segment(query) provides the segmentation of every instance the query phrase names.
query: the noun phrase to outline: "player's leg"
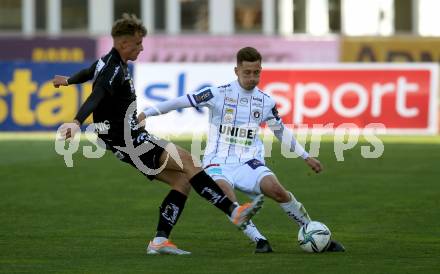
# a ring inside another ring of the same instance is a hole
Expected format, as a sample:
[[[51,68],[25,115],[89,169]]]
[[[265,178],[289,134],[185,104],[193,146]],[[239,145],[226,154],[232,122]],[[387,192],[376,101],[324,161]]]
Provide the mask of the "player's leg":
[[[263,193],[274,200],[277,201],[290,218],[300,225],[310,222],[310,218],[302,204],[296,200],[292,193],[285,190],[270,169],[265,166],[262,162],[254,159],[246,163],[239,167],[234,169],[234,174],[229,176],[232,178],[223,182],[234,181],[233,188],[242,191],[252,198],[259,194]],[[267,239],[260,239],[257,243],[255,253],[264,253],[271,252],[272,250]],[[345,249],[341,244],[334,240],[332,240],[327,250],[328,251],[344,251]],[[254,228],[260,234],[254,225],[252,223],[245,228],[251,230]],[[253,233],[249,232],[249,237],[252,238]]]
[[[191,188],[187,178],[185,174],[179,171],[170,170],[164,171],[156,175],[146,174],[144,168],[146,167],[152,170],[158,169],[157,161],[164,149],[160,146],[151,146],[149,151],[138,158],[143,166],[140,167],[134,163],[130,155],[107,143],[107,147],[111,150],[118,159],[134,167],[140,171],[151,180],[155,178],[168,184],[172,189],[164,199],[159,209],[159,218],[155,238],[148,244],[147,251],[148,254],[175,254],[177,255],[190,254],[190,252],[178,249],[175,245],[168,240],[170,234],[173,227],[177,222],[184,207],[186,200]],[[136,147],[147,141],[150,136],[144,131],[133,139],[133,145]]]
[[[311,221],[310,217],[307,212],[303,205],[298,201],[296,199],[291,192],[288,192],[280,183],[273,173],[269,173],[262,177],[259,183],[261,192],[266,196],[278,202],[281,207],[291,219],[295,221],[299,226],[303,226]]]
[[[236,185],[235,183],[236,188],[241,189],[249,195],[262,193],[279,203],[281,207],[291,219],[301,226],[310,222],[311,220],[307,212],[302,204],[296,200],[292,193],[287,191],[281,184],[273,173],[259,161],[254,159],[245,164],[238,173],[238,177],[242,176],[242,178],[238,178]],[[345,251],[343,245],[332,239],[327,251],[338,252]]]
[[[188,196],[191,188],[185,175],[181,172],[175,171],[171,171],[167,170],[156,176],[157,179],[167,184],[171,187],[170,191],[164,199],[159,209],[159,222],[157,228],[156,237],[161,237],[168,238],[174,226],[177,222],[183,210]]]
[[[276,177],[272,174],[262,177],[260,184],[260,188],[263,194],[273,199],[279,203],[281,207],[291,219],[295,221],[299,226],[302,226],[309,223],[311,219],[306,210],[302,204],[296,200],[292,193],[285,190]],[[344,246],[335,240],[331,240],[331,241],[326,251],[333,252],[344,252],[345,250]]]
[[[166,146],[165,150],[161,155],[159,159],[159,166],[164,166],[164,171],[170,170],[181,171],[189,178],[189,182],[195,191],[201,196],[232,218],[235,225],[239,227],[245,226],[248,222],[257,212],[261,207],[263,202],[262,195],[258,196],[253,202],[238,206],[234,204],[214,181],[202,168],[196,167],[191,154],[185,150],[171,143]]]
[[[227,196],[233,203],[237,203],[238,201],[235,194],[232,186],[226,180],[222,179],[215,179],[215,181],[220,188]]]
[[[245,235],[252,241],[257,245],[256,253],[265,253],[272,252],[271,248],[267,241],[267,238],[263,235],[261,233],[251,219],[248,224],[242,230]],[[223,179],[215,179],[216,182],[227,196],[232,201],[238,205],[237,199],[232,186],[229,182]],[[229,221],[233,220],[228,216]],[[263,243],[267,242],[267,244]]]
[[[217,184],[223,191],[227,195],[229,199],[238,205],[237,199],[234,190],[234,176],[236,172],[240,169],[241,165],[215,165],[209,166],[205,169],[206,173],[210,175],[214,179]],[[256,252],[259,253],[264,253],[273,252],[268,242],[266,237],[261,234],[251,219],[248,224],[242,229],[243,233],[252,241],[256,243],[257,247]],[[229,221],[233,220],[228,216]]]
[[[169,185],[171,189],[167,196],[164,199],[159,209],[159,217],[156,234],[152,241],[148,244],[147,251],[148,254],[173,254],[180,255],[191,254],[189,252],[179,249],[169,240],[169,236],[174,226],[177,222],[183,210],[191,188],[184,173],[177,171],[167,170],[157,175],[155,178]]]
[[[144,131],[139,133],[133,139],[133,146],[136,148],[146,149],[146,152],[139,156],[135,162],[127,152],[120,147],[114,146],[109,142],[106,147],[111,150],[118,159],[131,165],[143,173],[151,180],[156,178],[169,184],[173,189],[165,198],[161,207],[160,217],[158,227],[158,238],[164,242],[164,246],[153,248],[151,242],[149,246],[149,254],[187,254],[168,241],[163,241],[169,234],[173,226],[177,221],[186,200],[186,195],[181,195],[189,192],[190,185],[203,197],[208,200],[234,219],[234,224],[239,227],[246,225],[252,216],[261,208],[263,200],[263,195],[256,198],[253,202],[238,206],[234,204],[226,196],[211,178],[200,168],[195,167],[192,157],[188,152],[164,140],[158,138]],[[171,214],[173,218],[172,222],[166,222],[162,217],[170,214],[161,214],[171,208],[176,215]],[[176,203],[181,206],[177,206],[178,210],[176,210]]]
[[[235,183],[230,185],[231,188],[237,189],[243,192],[253,199],[256,195],[260,195],[262,193],[255,191],[257,180],[261,171],[260,169],[255,170],[250,166],[246,163],[244,164],[240,164],[232,167],[230,171],[226,170],[226,174],[231,178],[229,181],[233,181]],[[248,225],[243,229],[243,233],[252,241],[256,244],[255,253],[269,253],[273,251],[267,238],[262,234],[254,223],[251,220]],[[258,166],[264,166],[260,161]]]
[[[301,226],[311,221],[310,218],[301,203],[296,200],[294,196],[283,187],[270,169],[267,167],[260,161],[256,159],[252,159],[241,166],[239,170],[238,169],[234,179],[236,183],[236,188],[241,190],[246,193],[263,194],[279,203],[282,208],[288,215],[290,217]]]
[[[231,201],[238,205],[237,198],[234,192],[234,188],[233,177],[235,172],[241,165],[210,165],[205,168],[206,173],[212,178],[228,197]],[[257,249],[259,253],[266,252],[264,253],[271,252],[272,250],[266,239],[258,230],[254,223],[250,220],[248,224],[242,230],[243,232],[249,239],[257,244],[260,243],[261,247]],[[262,245],[263,241],[267,242],[265,246]],[[232,223],[232,219],[228,216],[228,218]]]

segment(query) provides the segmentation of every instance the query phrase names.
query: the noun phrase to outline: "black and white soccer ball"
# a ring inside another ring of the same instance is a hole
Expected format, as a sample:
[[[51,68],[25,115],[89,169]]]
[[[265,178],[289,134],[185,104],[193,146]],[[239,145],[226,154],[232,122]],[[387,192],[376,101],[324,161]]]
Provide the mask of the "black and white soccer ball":
[[[309,223],[301,227],[298,233],[298,241],[300,246],[304,251],[312,253],[319,253],[325,251],[330,243],[331,236],[331,232],[328,227],[324,224],[320,222],[316,221],[312,221]]]

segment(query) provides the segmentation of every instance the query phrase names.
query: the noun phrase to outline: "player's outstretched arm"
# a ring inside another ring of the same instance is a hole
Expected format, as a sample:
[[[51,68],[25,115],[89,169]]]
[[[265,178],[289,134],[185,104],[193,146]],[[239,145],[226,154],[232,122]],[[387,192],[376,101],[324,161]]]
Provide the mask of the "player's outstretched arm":
[[[161,115],[169,112],[173,110],[176,110],[182,108],[187,108],[192,106],[187,95],[179,97],[166,101],[162,102],[153,106],[147,108],[142,112],[138,115],[138,122],[140,127],[144,127],[145,125],[145,119],[148,117]]]
[[[151,107],[149,107],[143,111],[143,114],[147,117],[152,116],[156,116],[164,114],[169,112],[173,110],[176,110],[182,108],[187,108],[192,106],[190,101],[189,100],[187,95],[183,95],[185,96],[178,97],[167,101],[162,102]]]
[[[61,86],[67,86],[68,84],[68,78],[70,77],[65,76],[57,75],[56,74],[52,80],[52,82],[55,88],[59,88]]]
[[[59,130],[60,136],[62,140],[67,140],[76,135],[76,134],[80,129],[80,125],[79,121],[75,120],[73,122],[69,123],[65,123],[60,126]]]
[[[314,172],[319,173],[323,170],[323,166],[318,159],[314,158],[309,156],[309,157],[305,159],[305,160],[307,164]]]
[[[80,108],[72,123],[64,123],[60,128],[61,136],[66,140],[74,136],[79,129],[79,127],[89,115],[93,112],[105,95],[105,89],[97,85],[93,90],[91,94]]]
[[[58,75],[55,75],[53,79],[52,78],[52,82],[55,88],[59,88],[59,86],[67,86],[71,84],[78,84],[86,82],[93,79],[95,69],[98,61],[96,61],[88,68],[83,69],[76,73],[70,77]]]
[[[80,126],[84,121],[96,108],[100,102],[104,97],[106,92],[104,88],[98,85],[99,86],[95,86],[91,94],[80,108],[76,116],[75,115],[75,120],[79,122]]]
[[[287,145],[288,146],[290,151],[295,153],[299,156],[305,160],[309,157],[308,153],[302,145],[298,142],[297,141],[293,133],[289,128],[285,127],[284,123],[280,120],[274,120],[276,119],[269,121],[267,123],[269,127],[273,132],[275,136],[283,145]]]
[[[268,123],[269,128],[271,129],[278,140],[284,145],[288,145],[290,151],[295,153],[305,160],[306,164],[315,172],[318,173],[322,171],[323,167],[320,161],[310,156],[303,146],[297,141],[293,134],[293,132],[284,125],[281,120],[276,121],[271,122],[273,123]]]

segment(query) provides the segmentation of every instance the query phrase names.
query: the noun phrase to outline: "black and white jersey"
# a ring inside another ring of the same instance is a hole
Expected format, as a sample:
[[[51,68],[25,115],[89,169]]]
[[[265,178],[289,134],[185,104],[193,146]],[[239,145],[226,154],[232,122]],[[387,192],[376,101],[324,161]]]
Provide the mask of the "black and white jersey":
[[[136,117],[136,110],[127,114],[128,107],[136,100],[136,96],[132,78],[129,72],[127,64],[122,60],[117,50],[113,48],[109,53],[98,60],[89,68],[69,78],[68,83],[73,84],[82,82],[93,79],[93,86],[92,93],[80,109],[75,118],[81,123],[93,112],[93,119],[94,123],[104,123],[110,127],[107,134],[100,134],[100,138],[107,140],[111,140],[116,143],[121,143],[124,138],[123,130],[125,126],[132,129],[135,125]]]

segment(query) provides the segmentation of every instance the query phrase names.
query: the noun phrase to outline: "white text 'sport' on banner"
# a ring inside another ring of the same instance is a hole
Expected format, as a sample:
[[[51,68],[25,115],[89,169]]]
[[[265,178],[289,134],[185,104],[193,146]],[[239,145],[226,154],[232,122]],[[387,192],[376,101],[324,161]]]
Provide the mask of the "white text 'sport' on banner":
[[[319,65],[263,64],[263,70],[258,87],[276,100],[279,113],[285,123],[295,128],[299,127],[333,129],[343,124],[350,124],[362,129],[374,124],[382,124],[388,134],[438,134],[438,64],[325,64]],[[220,86],[235,80],[234,68],[235,64],[141,64],[135,65],[135,80],[139,109],[198,90],[207,86]],[[172,112],[161,117],[153,117],[149,122],[149,127],[152,132],[160,132],[176,134],[197,132],[206,132],[208,128],[208,109],[188,109]]]

